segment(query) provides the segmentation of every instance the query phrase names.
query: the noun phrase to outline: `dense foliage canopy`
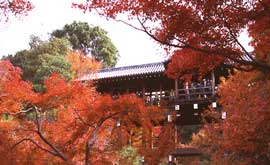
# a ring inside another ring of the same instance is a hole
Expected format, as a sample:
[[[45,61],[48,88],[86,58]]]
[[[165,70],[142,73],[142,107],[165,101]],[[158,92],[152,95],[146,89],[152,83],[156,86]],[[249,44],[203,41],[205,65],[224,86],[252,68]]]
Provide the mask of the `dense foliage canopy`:
[[[66,162],[68,164],[85,162],[88,165],[91,161],[95,164],[103,164],[106,162],[117,162],[118,158],[117,154],[122,141],[131,136],[131,132],[136,134],[143,130],[146,136],[146,141],[150,134],[153,126],[164,118],[159,108],[155,107],[145,107],[142,100],[133,95],[125,95],[115,100],[110,95],[99,95],[91,85],[74,81],[68,83],[57,74],[52,74],[44,83],[46,91],[39,93],[32,91],[32,83],[21,80],[21,72],[19,68],[15,67],[8,61],[0,61],[0,67],[1,74],[0,83],[0,113],[4,118],[0,121],[1,141],[5,139],[5,143],[0,142],[0,163],[3,164],[17,163],[22,164],[37,164],[60,163]],[[121,127],[116,126],[120,121]]]
[[[224,64],[230,65],[239,70],[232,74],[219,88],[219,100],[222,111],[227,112],[227,119],[222,120],[216,111],[210,113],[217,119],[211,124],[206,124],[204,130],[204,136],[201,136],[200,147],[205,148],[211,156],[212,163],[223,164],[238,164],[242,163],[251,164],[269,164],[269,122],[269,83],[270,60],[269,62],[270,42],[269,34],[270,26],[270,0],[264,0],[167,0],[156,1],[152,0],[118,0],[108,1],[104,0],[96,1],[90,1],[88,0],[83,3],[73,5],[85,11],[97,10],[103,16],[112,18],[118,20],[123,13],[129,14],[129,19],[134,19],[138,21],[140,26],[135,26],[128,22],[125,23],[144,32],[165,47],[171,57],[171,60],[167,71],[168,75],[174,78],[178,78],[184,75],[198,73],[202,76],[217,66]],[[239,39],[239,37],[243,32],[248,34],[251,39],[250,45],[254,48],[254,52],[248,52]]]
[[[10,60],[12,64],[21,68],[23,73],[21,77],[25,80],[33,82],[35,89],[39,91],[43,89],[43,81],[51,75],[51,73],[56,72],[60,73],[66,80],[70,80],[72,78],[71,65],[68,61],[66,57],[70,50],[68,41],[64,39],[55,38],[48,41],[41,41],[38,37],[32,36],[29,44],[31,48],[28,50],[23,50],[18,52],[13,56],[9,56],[5,58]]]
[[[147,162],[157,164],[175,148],[173,131],[174,125],[170,123],[162,127],[157,148],[152,148],[153,127],[164,121],[160,108],[154,107],[144,107],[144,101],[132,95],[124,95],[115,100],[111,96],[98,94],[91,83],[80,83],[76,81],[67,82],[73,73],[76,78],[89,71],[92,66],[99,66],[91,59],[84,59],[84,53],[90,53],[99,60],[95,53],[101,51],[102,59],[111,51],[104,50],[87,40],[92,39],[98,43],[105,40],[94,35],[88,35],[89,31],[102,35],[107,34],[101,29],[89,28],[83,23],[75,23],[66,25],[63,30],[56,30],[49,41],[42,41],[36,37],[32,37],[30,44],[31,49],[19,52],[13,57],[9,57],[13,64],[22,68],[15,67],[8,61],[0,61],[0,113],[2,117],[0,124],[0,164],[57,164],[61,163],[70,164],[86,162],[85,164],[127,163],[140,161],[142,154]],[[163,45],[172,57],[167,71],[168,75],[176,79],[187,74],[198,73],[202,76],[220,64],[228,64],[237,69],[228,79],[224,79],[218,89],[220,110],[228,115],[225,120],[221,120],[219,112],[210,107],[205,113],[212,117],[211,123],[205,124],[202,131],[194,137],[192,144],[199,147],[209,154],[207,158],[211,163],[222,164],[268,164],[270,160],[270,135],[270,104],[269,100],[270,82],[270,55],[269,35],[270,25],[270,0],[163,0],[159,1],[149,0],[91,0],[87,0],[82,4],[73,5],[84,10],[97,10],[101,15],[117,19],[120,14],[127,13],[130,19],[137,19],[141,27],[136,27]],[[28,1],[0,1],[0,9],[6,17],[8,13],[23,14],[33,7]],[[254,52],[250,53],[242,45],[238,38],[243,31],[247,31],[252,40],[250,44],[254,47]],[[142,143],[137,148],[127,147],[122,148],[122,141],[128,141],[134,144],[137,137],[143,137]],[[41,92],[34,91],[32,87],[40,84],[44,87]],[[70,50],[69,41],[74,49],[79,49],[84,52]],[[109,63],[117,59],[111,58]]]
[[[172,75],[174,77],[180,71],[186,68],[185,61],[189,64],[189,69],[197,70],[199,68],[203,71],[212,69],[214,65],[218,65],[225,61],[242,70],[258,69],[264,71],[269,71],[270,67],[269,60],[269,28],[270,2],[267,0],[209,0],[205,1],[201,0],[163,0],[159,1],[151,0],[117,0],[109,1],[105,0],[95,1],[87,1],[81,4],[73,4],[77,7],[86,11],[97,10],[101,15],[116,19],[123,13],[128,14],[130,19],[137,19],[141,26],[137,28],[151,36],[155,40],[168,47],[169,53],[171,51],[173,64],[169,66],[169,69],[176,73]],[[238,39],[239,35],[244,31],[247,31],[252,40],[251,44],[255,50],[253,54],[246,50]],[[207,59],[202,61],[203,65],[198,65],[198,59]],[[207,64],[210,64],[207,68]]]
[[[63,38],[67,39],[71,44],[73,50],[79,50],[83,52],[84,52],[84,54],[92,56],[94,59],[102,63],[104,68],[105,67],[111,67],[115,66],[119,57],[119,56],[118,52],[116,48],[109,37],[107,36],[107,32],[101,28],[97,26],[96,27],[92,27],[86,22],[78,22],[74,21],[74,22],[70,24],[66,24],[62,29],[60,29],[53,31],[51,35],[52,37]]]

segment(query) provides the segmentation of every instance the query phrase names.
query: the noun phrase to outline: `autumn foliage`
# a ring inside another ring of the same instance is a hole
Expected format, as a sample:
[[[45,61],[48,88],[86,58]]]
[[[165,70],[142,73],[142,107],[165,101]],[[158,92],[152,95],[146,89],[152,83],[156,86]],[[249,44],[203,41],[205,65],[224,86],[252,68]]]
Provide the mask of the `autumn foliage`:
[[[99,69],[101,68],[101,64],[93,59],[89,56],[85,55],[83,52],[77,51],[72,51],[74,52],[70,52],[67,56],[68,61],[71,63],[71,70],[73,73],[75,79],[83,76],[86,74],[94,73],[95,72]]]
[[[33,5],[30,1],[26,0],[13,0],[7,1],[9,0],[5,0],[0,2],[0,12],[1,16],[2,16],[6,19],[7,19],[12,15],[16,15],[14,16],[21,15],[26,15],[29,11],[33,9],[34,6]]]
[[[127,12],[129,19],[136,19],[141,27],[134,27],[144,32],[167,49],[171,58],[167,72],[170,77],[177,78],[197,73],[202,76],[221,64],[225,64],[238,69],[219,86],[218,99],[221,111],[226,112],[228,117],[224,120],[220,120],[220,113],[212,110],[208,111],[212,118],[211,123],[207,123],[199,134],[194,136],[192,144],[199,147],[209,153],[208,158],[211,163],[222,164],[269,164],[270,160],[270,141],[269,137],[270,107],[269,97],[270,85],[269,77],[270,65],[269,47],[270,16],[270,0],[189,0],[181,1],[164,0],[160,1],[148,0],[104,0],[94,1],[86,0],[85,3],[72,5],[86,11],[97,10],[99,14],[118,20],[119,15]],[[21,70],[13,66],[7,61],[0,61],[0,112],[3,118],[0,123],[0,164],[75,164],[95,164],[118,163],[122,161],[119,152],[125,143],[137,146],[137,155],[143,155],[148,163],[157,164],[174,148],[173,125],[165,125],[161,130],[157,148],[153,150],[153,127],[158,125],[163,118],[161,111],[158,107],[145,107],[143,101],[134,95],[124,95],[115,100],[110,96],[97,93],[91,82],[84,84],[77,81],[66,82],[59,74],[55,73],[44,81],[45,91],[38,93],[33,91],[31,83],[21,80]],[[84,74],[90,67],[98,65],[77,52],[71,52],[68,57],[76,78]],[[10,14],[23,14],[33,8],[29,1],[19,0],[0,2],[0,10],[6,16]],[[248,52],[238,38],[243,31],[247,31],[252,40],[250,44],[254,49],[253,53]]]
[[[189,49],[185,49],[183,50],[175,51],[173,56],[171,57],[171,61],[169,64],[166,72],[168,76],[175,79],[180,77],[185,79],[189,79],[190,80],[192,76],[193,75],[198,73],[199,78],[201,78],[210,71],[214,69],[215,67],[220,65],[224,62],[224,58],[219,56],[208,55],[202,54],[204,53],[199,53]]]
[[[269,133],[270,129],[269,125],[270,121],[270,105],[269,98],[270,84],[269,77],[259,72],[251,72],[249,73],[237,73],[220,87],[221,102],[223,106],[223,111],[227,111],[228,117],[219,127],[223,130],[223,132],[221,144],[223,149],[228,153],[233,154],[237,158],[253,164],[265,164],[269,163],[270,159]]]
[[[30,162],[35,164],[58,163],[83,163],[88,164],[92,163],[97,164],[103,164],[106,162],[117,162],[117,152],[122,146],[126,144],[131,134],[138,134],[139,130],[143,130],[145,135],[146,141],[154,124],[158,124],[163,118],[161,111],[155,107],[145,107],[143,101],[134,95],[125,95],[115,100],[110,96],[99,95],[89,83],[85,84],[75,81],[68,83],[57,74],[52,74],[44,83],[46,90],[41,93],[35,93],[32,89],[31,83],[23,81],[21,77],[20,69],[13,66],[7,61],[1,61],[1,65],[0,108],[0,113],[4,117],[1,122],[1,139],[0,148],[3,164],[15,162],[21,164],[27,164]],[[117,122],[121,122],[121,127],[117,127]],[[4,154],[6,158],[2,158]]]
[[[199,134],[194,135],[192,144],[202,149],[212,163],[237,164],[268,164],[270,160],[269,153],[270,149],[269,145],[270,139],[269,133],[270,129],[269,125],[270,121],[270,117],[269,86],[270,88],[269,80],[269,76],[257,71],[253,72],[244,72],[236,71],[236,73],[227,80],[223,79],[223,81],[219,88],[220,102],[222,106],[222,112],[226,112],[226,119],[222,120],[218,112],[212,109],[206,113],[206,116],[212,116],[213,121],[209,124],[206,124]]]
[[[269,12],[270,4],[268,0],[212,0],[205,1],[197,0],[171,1],[173,0],[156,1],[152,0],[117,0],[109,1],[105,0],[95,1],[86,1],[85,3],[75,4],[73,5],[85,11],[97,10],[103,16],[109,17],[118,20],[123,12],[129,15],[129,19],[134,19],[138,21],[140,26],[135,27],[144,32],[167,48],[173,57],[171,66],[169,70],[173,71],[178,69],[181,72],[184,68],[174,64],[180,61],[174,61],[180,59],[187,63],[196,64],[196,62],[190,62],[195,60],[199,60],[204,57],[203,63],[208,62],[211,70],[213,64],[218,65],[222,60],[242,70],[258,69],[264,71],[269,71],[270,66],[266,59],[268,59],[269,41]],[[247,51],[238,37],[247,29],[249,36],[253,38],[251,44],[256,51],[252,54]],[[196,67],[202,67],[203,72],[206,68],[205,63]],[[199,56],[194,58],[195,53]],[[187,51],[191,55],[187,56]],[[188,69],[193,66],[188,65]]]
[[[220,112],[214,111],[209,113],[215,116],[211,120],[213,123],[205,125],[204,136],[197,138],[212,157],[210,159],[212,163],[237,164],[269,164],[269,91],[269,77],[270,65],[269,57],[270,45],[269,30],[270,0],[264,0],[190,0],[177,1],[167,0],[158,1],[150,0],[118,0],[108,1],[104,0],[96,1],[87,1],[84,3],[73,5],[85,11],[97,10],[103,16],[118,20],[124,12],[127,14],[129,19],[138,20],[139,26],[132,25],[130,21],[125,23],[144,32],[165,47],[171,58],[167,71],[168,75],[174,78],[189,76],[194,73],[198,74],[202,76],[214,68],[221,64],[225,64],[237,69],[236,74],[233,74],[221,84],[219,91],[220,110],[227,112],[227,120],[220,120]],[[243,32],[247,32],[251,40],[250,45],[254,48],[254,52],[249,52],[238,38]]]

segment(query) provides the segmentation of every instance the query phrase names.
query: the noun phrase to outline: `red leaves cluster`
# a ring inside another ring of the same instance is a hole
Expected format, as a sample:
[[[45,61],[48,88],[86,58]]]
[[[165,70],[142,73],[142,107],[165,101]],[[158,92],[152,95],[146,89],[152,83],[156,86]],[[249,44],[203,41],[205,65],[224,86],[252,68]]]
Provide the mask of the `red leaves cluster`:
[[[93,73],[97,71],[97,70],[101,68],[101,64],[90,57],[86,55],[79,51],[73,51],[75,52],[70,52],[67,56],[68,61],[71,63],[71,69],[74,75],[74,78],[80,78],[87,74]]]
[[[185,49],[181,50],[175,51],[168,66],[166,73],[168,74],[168,76],[175,79],[180,77],[182,78],[189,79],[189,81],[193,74],[197,74],[198,73],[199,78],[203,76],[207,73],[214,69],[217,65],[218,66],[224,62],[224,58],[223,58],[219,56],[212,55],[208,55],[203,53],[199,53],[189,49]]]
[[[21,79],[21,72],[20,68],[15,67],[8,61],[0,61],[0,113],[6,112],[15,113],[19,111],[20,111],[21,107],[23,107],[27,100],[31,100],[31,97],[35,95],[34,94],[32,90],[32,86],[30,83],[26,82]]]
[[[180,51],[184,50],[189,51],[192,57],[197,52],[199,56],[205,56],[204,62],[208,61],[210,66],[216,59],[211,56],[217,56],[233,62],[236,67],[243,66],[251,66],[261,70],[270,70],[270,65],[268,61],[269,35],[269,21],[270,5],[268,0],[263,0],[259,1],[255,0],[248,1],[242,0],[220,0],[200,1],[194,0],[178,1],[164,0],[160,1],[148,0],[117,0],[109,1],[105,0],[93,1],[87,0],[85,3],[73,5],[85,11],[90,10],[97,10],[101,15],[114,18],[123,13],[128,14],[130,18],[138,19],[141,26],[139,29],[145,32],[155,40],[166,46],[173,52],[174,56],[181,55]],[[252,44],[258,57],[249,54],[238,38],[244,29],[248,29],[249,33],[253,40]],[[195,58],[192,60],[199,60],[202,58]],[[259,56],[260,61],[256,60]],[[196,61],[198,64],[200,61]],[[201,70],[206,70],[202,68]]]
[[[1,141],[6,139],[5,145],[0,142],[0,148],[4,148],[5,155],[9,155],[8,162],[16,162],[22,164],[26,162],[41,163],[80,162],[87,161],[97,162],[104,161],[111,162],[116,161],[116,155],[115,150],[119,149],[119,129],[116,123],[121,122],[122,145],[126,144],[131,134],[139,134],[140,130],[144,130],[144,134],[150,134],[153,124],[156,124],[164,118],[159,108],[155,107],[145,107],[143,101],[134,95],[124,95],[115,100],[110,95],[99,95],[90,84],[85,84],[75,81],[68,83],[57,74],[52,74],[44,83],[46,90],[42,93],[38,93],[34,92],[30,83],[22,80],[20,69],[14,67],[7,61],[1,61],[0,66],[1,71],[0,88],[0,111],[1,115],[8,114],[13,119],[5,122],[0,121],[2,135],[0,137]],[[91,156],[88,160],[89,153],[86,152],[85,145],[89,145]],[[54,115],[53,119],[49,118],[49,114]],[[40,154],[44,152],[47,154]]]
[[[32,10],[34,6],[33,6],[31,2],[27,0],[5,0],[0,2],[0,13],[3,14],[4,18],[8,18],[12,14],[16,16],[17,15],[23,15],[27,14],[28,11]]]
[[[132,18],[138,19],[141,26],[141,30],[145,32],[155,40],[168,47],[173,55],[167,73],[174,78],[188,74],[198,72],[201,76],[225,61],[239,69],[245,70],[256,69],[264,72],[264,74],[258,72],[242,73],[238,73],[223,84],[220,90],[221,102],[224,111],[228,112],[228,119],[223,121],[220,125],[215,125],[211,131],[215,132],[216,138],[213,142],[219,146],[217,149],[222,149],[221,155],[231,155],[237,161],[245,160],[246,161],[252,160],[251,164],[267,164],[269,161],[269,127],[269,83],[270,57],[269,53],[270,43],[269,33],[270,29],[270,4],[269,0],[252,0],[248,1],[244,0],[192,0],[180,1],[164,0],[160,1],[148,0],[119,0],[107,1],[105,0],[93,1],[86,0],[86,4],[80,4],[78,7],[84,10],[98,10],[101,15],[114,18],[126,12]],[[237,38],[246,28],[252,38],[251,44],[255,49],[253,54],[249,54]]]
[[[270,129],[269,125],[270,121],[270,103],[269,99],[270,95],[270,86],[269,75],[266,75],[259,72],[250,72],[246,73],[238,72],[235,75],[231,76],[229,80],[223,82],[219,89],[220,101],[222,108],[227,114],[227,118],[219,123],[213,124],[206,127],[208,137],[212,143],[212,149],[218,152],[219,158],[227,160],[229,165],[233,162],[244,162],[252,164],[267,164],[270,159],[269,153],[270,149],[269,142],[270,142],[269,133]],[[223,156],[225,152],[227,156]]]
[[[260,60],[265,63],[269,64],[270,62],[269,56],[270,46],[269,42],[270,40],[270,32],[269,34],[270,28],[270,23],[269,12],[268,12],[264,10],[260,8],[262,7],[257,7],[258,12],[259,11],[256,15],[256,21],[252,21],[252,22],[249,29],[248,28],[250,36],[253,38],[251,45],[255,48],[255,52],[259,60]],[[266,6],[270,6],[269,1],[264,1],[264,2]]]

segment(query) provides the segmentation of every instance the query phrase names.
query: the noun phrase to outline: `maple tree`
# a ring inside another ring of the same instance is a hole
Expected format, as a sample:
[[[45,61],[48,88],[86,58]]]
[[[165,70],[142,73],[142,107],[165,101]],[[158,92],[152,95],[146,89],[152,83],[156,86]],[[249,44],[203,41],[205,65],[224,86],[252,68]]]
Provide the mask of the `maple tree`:
[[[5,18],[3,19],[7,19],[11,16],[9,15],[16,15],[14,16],[21,15],[26,15],[29,11],[33,9],[33,5],[30,1],[26,0],[1,0],[0,3],[0,14]]]
[[[110,1],[102,0],[98,1],[90,0],[86,0],[85,3],[74,3],[74,6],[86,11],[97,11],[101,16],[109,17],[133,27],[144,32],[165,47],[171,57],[167,72],[170,77],[177,78],[185,75],[199,72],[200,76],[205,74],[217,66],[223,64],[227,64],[242,71],[249,71],[248,73],[237,71],[236,75],[233,75],[220,86],[219,95],[219,99],[222,110],[226,111],[228,115],[227,119],[222,122],[219,118],[210,118],[216,123],[206,124],[205,128],[208,139],[201,142],[212,153],[219,152],[212,156],[220,159],[215,159],[216,163],[233,164],[243,163],[256,164],[265,164],[269,163],[269,112],[268,87],[270,66],[269,59],[269,43],[270,0],[210,0],[206,1],[198,0],[163,0],[159,1],[147,0],[116,0]],[[238,38],[245,30],[251,38],[250,45],[255,49],[252,53],[247,51]],[[139,27],[125,21],[119,20],[123,13],[128,14],[128,18],[138,20]],[[215,116],[219,113],[210,112]]]
[[[86,74],[93,73],[99,69],[101,68],[101,64],[90,57],[85,55],[83,52],[77,51],[73,51],[69,53],[68,52],[67,58],[69,62],[71,65],[71,71],[72,71],[74,76],[72,77],[75,79],[80,78]]]
[[[148,135],[154,125],[164,118],[159,108],[155,107],[145,107],[143,101],[134,95],[124,95],[117,99],[113,99],[110,95],[99,95],[92,86],[91,84],[83,84],[77,81],[73,81],[68,83],[57,74],[52,74],[44,83],[45,91],[41,93],[37,93],[32,90],[32,84],[21,79],[21,73],[20,69],[13,66],[7,61],[0,61],[1,74],[0,85],[0,113],[11,117],[12,119],[5,122],[0,122],[1,128],[1,141],[5,139],[5,143],[0,143],[1,152],[8,157],[2,161],[24,164],[33,163],[39,164],[50,163],[58,163],[65,162],[69,164],[80,162],[99,164],[116,161],[117,155],[115,152],[120,145],[117,139],[121,133],[123,144],[125,137],[130,137],[131,130],[135,133],[138,128],[142,129]],[[117,122],[121,122],[121,128],[117,128]],[[57,117],[51,116],[56,113]]]
[[[270,84],[269,77],[266,75],[255,70],[254,72],[244,73],[239,72],[229,78],[230,79],[221,85],[219,91],[221,97],[220,101],[223,107],[223,111],[227,112],[227,119],[219,124],[219,129],[222,128],[223,133],[222,135],[223,141],[221,141],[221,148],[228,153],[233,155],[234,158],[247,161],[252,164],[267,164],[270,160],[269,152],[270,150],[269,144],[270,140],[269,133],[270,129],[269,125],[270,121],[270,103],[268,99],[270,94],[269,92]]]
[[[215,120],[205,125],[199,134],[194,136],[192,144],[202,149],[211,159],[210,159],[212,163],[216,162],[217,163],[222,162],[225,164],[268,164],[270,160],[269,153],[270,149],[269,145],[270,139],[269,133],[270,129],[269,125],[270,121],[270,113],[269,90],[270,86],[269,75],[266,75],[258,71],[248,72],[244,72],[236,71],[235,75],[230,75],[229,79],[223,81],[219,87],[219,93],[220,97],[219,101],[222,106],[222,112],[226,112],[226,119],[222,120],[220,117],[220,113],[212,109],[207,111],[205,115],[209,117],[210,116]]]
[[[116,0],[110,1],[102,0],[98,1],[88,0],[83,3],[74,3],[73,5],[85,11],[97,10],[100,15],[112,18],[118,20],[118,16],[124,13],[128,14],[129,18],[137,20],[141,26],[138,27],[127,22],[124,23],[144,32],[160,43],[165,46],[172,56],[172,65],[169,65],[169,70],[173,72],[177,71],[176,74],[187,68],[183,63],[187,62],[189,65],[187,69],[198,70],[205,72],[211,70],[213,66],[217,66],[224,62],[229,63],[239,69],[245,70],[258,69],[262,71],[269,71],[270,65],[265,59],[269,59],[269,24],[270,4],[268,0],[210,0],[206,1],[188,0],[163,0],[159,1],[149,0]],[[249,35],[252,39],[251,45],[256,49],[253,53],[248,52],[241,43],[238,38],[241,33],[247,29]],[[203,65],[197,65],[203,58]],[[209,67],[205,66],[210,63]]]

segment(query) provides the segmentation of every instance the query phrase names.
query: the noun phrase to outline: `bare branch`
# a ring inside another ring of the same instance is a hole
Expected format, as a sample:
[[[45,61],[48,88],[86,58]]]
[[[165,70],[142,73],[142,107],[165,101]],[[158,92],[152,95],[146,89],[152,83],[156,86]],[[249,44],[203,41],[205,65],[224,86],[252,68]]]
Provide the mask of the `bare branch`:
[[[11,150],[12,150],[20,144],[26,141],[28,141],[32,143],[37,146],[37,147],[43,151],[47,152],[55,156],[57,156],[57,153],[54,152],[47,149],[43,147],[33,140],[29,138],[25,138],[21,140],[14,144],[11,148]]]
[[[114,20],[117,22],[119,22],[129,26],[136,30],[138,30],[144,32],[145,32],[145,30],[135,26],[125,21],[117,19]]]
[[[55,151],[56,155],[56,156],[60,158],[66,162],[70,162],[69,161],[65,155],[54,145],[51,143],[43,136],[42,131],[42,118],[39,116],[38,115],[37,110],[38,112],[37,108],[35,108],[35,112],[37,117],[36,120],[37,127],[37,131],[36,131],[38,135],[44,143],[48,145],[49,147]]]
[[[84,124],[90,127],[93,127],[94,129],[94,126],[88,123],[84,120],[83,119],[80,115],[76,109],[74,109],[74,111],[80,121]]]
[[[226,18],[225,18],[221,20],[225,21],[224,22],[224,26],[225,25],[229,32],[229,33],[233,39],[242,50],[245,54],[251,61],[255,61],[255,60],[252,56],[244,47],[239,41],[236,36],[233,32],[229,24],[226,20]],[[243,60],[242,56],[244,55],[242,55],[239,57]]]

